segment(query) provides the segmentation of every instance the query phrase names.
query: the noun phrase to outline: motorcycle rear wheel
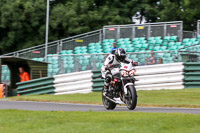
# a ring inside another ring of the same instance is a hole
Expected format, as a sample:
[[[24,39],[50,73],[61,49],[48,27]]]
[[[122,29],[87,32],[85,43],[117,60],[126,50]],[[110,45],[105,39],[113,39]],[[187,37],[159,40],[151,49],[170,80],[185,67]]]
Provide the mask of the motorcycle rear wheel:
[[[126,104],[128,109],[130,110],[134,110],[136,108],[137,102],[137,95],[135,87],[133,85],[129,85],[131,86],[128,86],[127,92],[128,98],[126,100]]]
[[[104,87],[102,90],[102,101],[104,106],[107,110],[111,110],[115,109],[116,105],[115,103],[109,100],[103,95],[104,91]]]

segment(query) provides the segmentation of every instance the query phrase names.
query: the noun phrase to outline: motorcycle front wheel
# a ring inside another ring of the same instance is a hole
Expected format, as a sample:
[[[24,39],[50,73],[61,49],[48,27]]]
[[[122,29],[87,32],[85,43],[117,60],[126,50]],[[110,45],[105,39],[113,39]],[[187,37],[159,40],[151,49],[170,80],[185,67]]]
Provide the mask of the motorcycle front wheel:
[[[113,102],[109,100],[103,95],[104,91],[104,87],[102,90],[102,100],[104,107],[108,110],[113,110],[116,106],[117,105]]]
[[[129,85],[131,86],[128,86],[127,92],[127,96],[126,103],[128,109],[130,110],[134,110],[136,108],[137,102],[137,95],[135,87],[133,85]]]

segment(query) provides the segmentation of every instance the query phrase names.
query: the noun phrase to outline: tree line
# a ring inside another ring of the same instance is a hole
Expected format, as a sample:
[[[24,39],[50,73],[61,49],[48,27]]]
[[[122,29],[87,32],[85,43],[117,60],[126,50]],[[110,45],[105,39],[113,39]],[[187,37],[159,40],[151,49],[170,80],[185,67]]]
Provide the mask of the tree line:
[[[83,33],[99,29],[105,25],[122,24],[132,24],[132,17],[136,12],[140,12],[141,15],[145,17],[147,22],[154,22],[177,21],[184,21],[184,29],[187,30],[192,31],[196,29],[196,23],[199,18],[200,20],[200,1],[198,0],[55,0],[50,2],[49,34],[49,41],[52,41]],[[6,53],[41,44],[43,44],[45,40],[46,8],[46,0],[0,0],[0,54]]]

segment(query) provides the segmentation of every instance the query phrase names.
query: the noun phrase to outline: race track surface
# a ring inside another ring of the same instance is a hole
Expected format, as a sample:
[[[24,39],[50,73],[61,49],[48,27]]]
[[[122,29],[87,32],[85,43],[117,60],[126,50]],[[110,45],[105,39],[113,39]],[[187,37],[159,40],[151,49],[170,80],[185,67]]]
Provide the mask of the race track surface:
[[[59,110],[66,111],[108,111],[103,107],[105,106],[99,105],[80,104],[62,103],[44,102],[40,102],[22,101],[0,101],[0,109],[13,109],[26,110],[45,111],[61,111]],[[135,112],[154,112],[173,113],[185,113],[200,114],[200,108],[175,108],[157,107],[136,107],[136,109],[132,111]],[[131,111],[124,106],[117,106],[114,111]]]

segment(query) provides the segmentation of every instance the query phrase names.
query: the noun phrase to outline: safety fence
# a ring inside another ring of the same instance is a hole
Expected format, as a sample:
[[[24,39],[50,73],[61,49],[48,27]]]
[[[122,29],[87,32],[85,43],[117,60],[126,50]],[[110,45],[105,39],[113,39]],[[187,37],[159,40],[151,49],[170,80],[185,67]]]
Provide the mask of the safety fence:
[[[184,63],[184,73],[185,71],[184,76],[184,80],[183,78],[184,82],[185,88],[200,88],[200,62],[186,62],[188,63]]]
[[[148,39],[149,37],[162,36],[160,37],[169,36],[178,36],[179,41],[181,41],[183,37],[182,32],[183,34],[183,22],[181,21],[175,21],[171,22],[167,22],[153,23],[149,23],[137,25],[133,24],[125,25],[114,25],[104,26],[103,29],[103,35],[104,39],[112,39],[127,38],[144,37]]]
[[[56,95],[64,94],[81,93],[87,93],[91,92],[92,88],[92,72],[90,71],[82,71],[84,72],[79,72],[68,74],[63,74],[54,76],[54,86],[55,88],[54,93]]]
[[[178,36],[179,41],[182,41],[183,38],[191,38],[195,37],[200,34],[200,20],[198,20],[197,25],[197,32],[189,31],[183,31],[183,22],[181,21],[167,22],[153,23],[149,23],[138,25],[131,24],[125,25],[115,25],[105,26],[101,29],[94,31],[78,35],[55,41],[48,43],[47,50],[48,54],[58,54],[63,50],[73,50],[75,47],[80,46],[86,46],[90,43],[102,42],[103,39],[113,39],[126,38],[145,37],[147,40],[149,37],[162,36],[160,37],[169,36]],[[35,58],[43,58],[46,56],[45,53],[45,44],[44,44],[36,46],[6,54],[3,55],[8,56],[14,56],[28,58],[30,59]]]
[[[75,48],[73,47],[80,46],[86,46],[90,43],[101,42],[102,40],[102,29],[101,29],[99,30],[98,30],[82,34],[74,36],[59,40],[48,43],[47,48],[47,54],[58,54],[63,50],[70,50]],[[3,55],[6,56],[14,56],[26,58],[30,59],[35,58],[43,58],[47,55],[45,55],[45,51],[46,45],[44,44],[40,45],[37,46],[33,47],[32,47],[25,49],[10,53],[6,54]]]
[[[178,55],[177,60],[184,62],[199,62],[200,60],[200,43],[199,43],[197,44],[196,44],[184,47],[179,49],[178,51]]]
[[[183,39],[186,38],[196,38],[197,36],[197,32],[191,31],[183,31]]]
[[[28,95],[47,94],[53,94],[58,95],[63,94],[82,93],[88,93],[92,91],[92,72],[90,71],[85,71],[81,72],[69,74],[67,74],[57,75],[52,77],[44,78],[37,79],[23,82],[17,83],[17,92],[18,96]]]
[[[24,95],[30,95],[45,94],[53,93],[55,89],[53,85],[54,85],[53,80],[54,82],[54,78],[52,77],[44,77],[46,78],[41,78],[28,81],[22,82],[17,83],[17,94],[21,96]]]
[[[126,38],[145,37],[146,37],[147,40],[149,37],[160,36],[162,37],[167,36],[178,36],[178,39],[181,41],[183,37],[183,25],[182,21],[175,21],[173,22],[149,23],[140,25],[128,24],[130,25],[117,25],[105,26],[101,29],[94,31],[67,38],[55,41],[48,43],[47,50],[47,55],[50,54],[58,54],[63,50],[73,50],[75,47],[80,46],[86,46],[90,43],[94,43],[101,42],[105,39],[113,39]],[[42,58],[46,57],[45,52],[45,44],[44,44],[36,46],[10,53],[4,55],[7,56],[15,56],[27,58],[31,59],[34,58]]]
[[[49,55],[47,59],[47,60],[50,64],[48,66],[48,75],[51,76],[57,74],[61,74],[75,72],[83,71],[88,70],[100,70],[100,69],[103,64],[103,63],[108,55],[109,54],[69,54],[67,55]],[[154,55],[156,59],[155,64],[163,64],[176,62],[178,61],[174,58],[175,56],[175,51],[156,51],[155,50]],[[127,53],[127,57],[139,63],[140,66],[147,65],[149,64],[149,61],[148,61],[151,56],[151,52],[150,51],[148,52],[143,52]]]
[[[138,66],[134,69],[136,69],[136,73],[135,78],[138,80],[135,82],[136,90],[152,90],[169,89],[173,89],[196,88],[200,88],[200,62],[193,62],[185,63],[179,62],[181,63],[158,64],[156,65],[142,66]],[[101,78],[101,71],[84,71],[83,72],[79,72],[68,74],[62,74],[47,78],[43,78],[19,83],[16,84],[18,85],[17,92],[20,96],[24,95],[43,94],[52,94],[59,95],[63,94],[84,93],[88,93],[94,91],[101,91],[103,87],[104,83],[104,79]]]
[[[184,69],[183,63],[172,63],[168,64],[161,64],[145,66],[139,66],[135,68],[136,70],[136,75],[135,77],[137,81],[135,83],[137,91],[138,90],[148,90],[167,89],[182,89],[184,88],[182,79],[183,79],[182,73],[183,67]],[[100,78],[100,71],[93,71],[94,75],[97,75],[93,77],[93,91],[99,91],[102,89],[103,85],[103,79]]]
[[[136,70],[136,75],[135,77],[137,81],[135,83],[137,91],[138,90],[151,90],[170,89],[174,89],[193,88],[200,88],[200,63],[198,62],[189,62],[185,63],[180,63],[160,64],[148,66],[139,66],[135,68]],[[103,84],[104,80],[100,78],[102,72],[98,71],[93,71],[93,91],[101,91],[103,87],[104,83]]]

